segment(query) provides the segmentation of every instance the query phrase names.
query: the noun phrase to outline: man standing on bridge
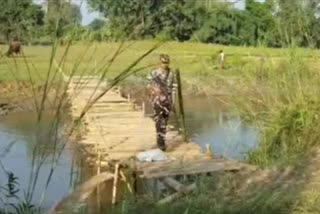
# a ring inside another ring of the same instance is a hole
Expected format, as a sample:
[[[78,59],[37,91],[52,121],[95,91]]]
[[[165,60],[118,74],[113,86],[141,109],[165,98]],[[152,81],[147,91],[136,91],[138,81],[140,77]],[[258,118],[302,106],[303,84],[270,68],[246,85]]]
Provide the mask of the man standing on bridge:
[[[161,53],[159,67],[149,73],[148,77],[149,85],[148,83],[149,95],[150,101],[151,101],[154,113],[153,118],[155,122],[156,131],[157,135],[157,144],[158,148],[165,152],[166,148],[165,140],[166,132],[166,128],[170,113],[173,107],[173,96],[175,93],[176,85],[174,80],[174,76],[169,67],[170,61],[169,56]]]

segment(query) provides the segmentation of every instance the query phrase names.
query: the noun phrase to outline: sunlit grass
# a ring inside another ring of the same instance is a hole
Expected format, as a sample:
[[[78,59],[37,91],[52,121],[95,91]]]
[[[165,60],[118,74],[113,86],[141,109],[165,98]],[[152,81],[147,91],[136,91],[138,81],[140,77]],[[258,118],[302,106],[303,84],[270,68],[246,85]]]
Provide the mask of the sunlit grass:
[[[168,42],[147,57],[141,62],[141,66],[154,65],[158,60],[159,53],[166,53],[170,55],[173,68],[180,68],[184,78],[189,77],[209,77],[218,75],[221,76],[241,76],[244,70],[250,70],[260,63],[261,57],[276,63],[288,56],[289,49],[282,49],[243,47],[226,46],[194,43],[188,42],[184,43],[172,42]],[[64,63],[63,69],[67,74],[72,72],[72,68],[77,61],[81,58],[81,62],[75,74],[84,73],[88,75],[99,73],[99,66],[105,61],[111,59],[112,55],[119,45],[119,43],[88,43],[82,42],[73,45],[68,52],[68,56]],[[51,46],[24,46],[23,50],[29,64],[34,67],[32,75],[38,83],[44,81],[50,55]],[[127,44],[128,46],[124,52],[117,57],[110,68],[107,77],[113,77],[120,71],[126,68],[131,61],[138,56],[154,45],[157,41],[132,41]],[[24,64],[22,63],[23,58],[15,58],[16,63],[10,58],[4,58],[0,59],[0,80],[24,80],[28,78]],[[317,66],[317,59],[320,55],[320,52],[316,50],[297,48],[295,51],[302,57],[307,59],[312,66]],[[222,72],[217,69],[216,62],[218,53],[220,49],[224,50],[226,57],[226,69]],[[63,48],[59,48],[55,57],[59,61],[63,54]],[[7,46],[1,46],[2,53],[6,50]],[[149,69],[145,69],[144,74]]]

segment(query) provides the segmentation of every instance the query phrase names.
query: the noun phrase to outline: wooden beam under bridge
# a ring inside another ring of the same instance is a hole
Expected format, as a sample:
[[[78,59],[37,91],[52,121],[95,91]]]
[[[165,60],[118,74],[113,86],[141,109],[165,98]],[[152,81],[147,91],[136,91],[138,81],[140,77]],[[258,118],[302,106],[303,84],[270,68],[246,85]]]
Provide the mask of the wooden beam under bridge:
[[[183,161],[185,162],[176,161],[161,163],[142,163],[137,165],[137,170],[140,174],[141,179],[142,178],[150,179],[157,178],[170,177],[180,175],[186,175],[207,173],[211,173],[229,171],[238,171],[250,169],[256,169],[257,167],[235,161],[230,160],[226,160],[221,158],[222,159],[213,159],[195,160]]]

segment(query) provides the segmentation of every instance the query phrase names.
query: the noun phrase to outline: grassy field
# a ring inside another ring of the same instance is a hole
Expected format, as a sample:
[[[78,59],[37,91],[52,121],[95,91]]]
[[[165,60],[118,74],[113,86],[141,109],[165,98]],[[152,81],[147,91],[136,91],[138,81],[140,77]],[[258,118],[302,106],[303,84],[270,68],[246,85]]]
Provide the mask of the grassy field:
[[[188,43],[166,42],[143,60],[139,66],[151,66],[157,63],[159,53],[166,53],[170,55],[172,62],[172,68],[179,68],[182,72],[184,78],[194,77],[198,78],[212,76],[240,76],[245,72],[254,71],[261,61],[261,56],[273,63],[276,63],[289,56],[292,50],[282,49],[259,48],[245,47],[236,47],[213,45],[194,43]],[[52,48],[49,46],[24,46],[24,52],[25,58],[19,57],[14,59],[10,58],[2,57],[0,61],[0,80],[29,80],[28,65],[32,76],[38,82],[45,80],[49,69],[50,56],[52,55]],[[75,69],[77,74],[81,74],[90,75],[102,72],[101,68],[113,57],[120,45],[119,43],[94,43],[86,44],[73,44],[67,52],[65,61],[62,67],[64,72],[69,74]],[[137,58],[153,46],[157,42],[151,41],[138,41],[136,42],[127,42],[123,45],[124,51],[118,55],[110,67],[108,73],[109,77],[114,76],[119,73],[127,67]],[[312,63],[320,56],[320,52],[315,50],[301,49],[293,50],[301,56],[307,59]],[[226,69],[222,72],[218,71],[216,63],[219,50],[223,49],[226,55]],[[66,50],[67,46],[59,46],[55,55],[55,60],[59,63]],[[1,45],[0,49],[3,54],[7,47]]]

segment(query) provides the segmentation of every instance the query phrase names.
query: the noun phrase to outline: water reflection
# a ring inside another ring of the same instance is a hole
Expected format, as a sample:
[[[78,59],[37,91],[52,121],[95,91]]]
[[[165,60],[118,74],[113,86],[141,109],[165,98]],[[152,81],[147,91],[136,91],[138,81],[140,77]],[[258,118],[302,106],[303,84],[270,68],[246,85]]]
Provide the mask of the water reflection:
[[[230,112],[217,98],[197,97],[186,97],[185,101],[186,121],[187,131],[193,141],[199,144],[205,150],[206,144],[210,144],[214,154],[223,156],[232,159],[236,159],[240,160],[244,158],[246,154],[250,149],[254,148],[258,141],[258,130],[243,123],[237,114]]]
[[[36,121],[36,116],[31,112],[27,113],[16,113],[0,119],[0,147],[1,161],[7,170],[12,172],[19,178],[20,188],[22,191],[20,195],[22,198],[29,185],[29,177],[32,170],[32,162],[34,155],[41,157],[48,156],[39,173],[39,178],[35,189],[33,201],[38,204],[46,184],[46,182],[52,166],[52,156],[56,154],[53,149],[55,138],[51,131],[52,123],[52,113],[46,112],[43,117],[40,128],[38,128]],[[72,162],[73,150],[72,146],[68,145],[59,159],[44,200],[43,207],[47,209],[68,193],[71,176],[70,171]],[[7,180],[3,173],[0,173],[0,182],[3,183]],[[38,142],[40,142],[40,148],[38,152],[34,152],[34,149]]]

